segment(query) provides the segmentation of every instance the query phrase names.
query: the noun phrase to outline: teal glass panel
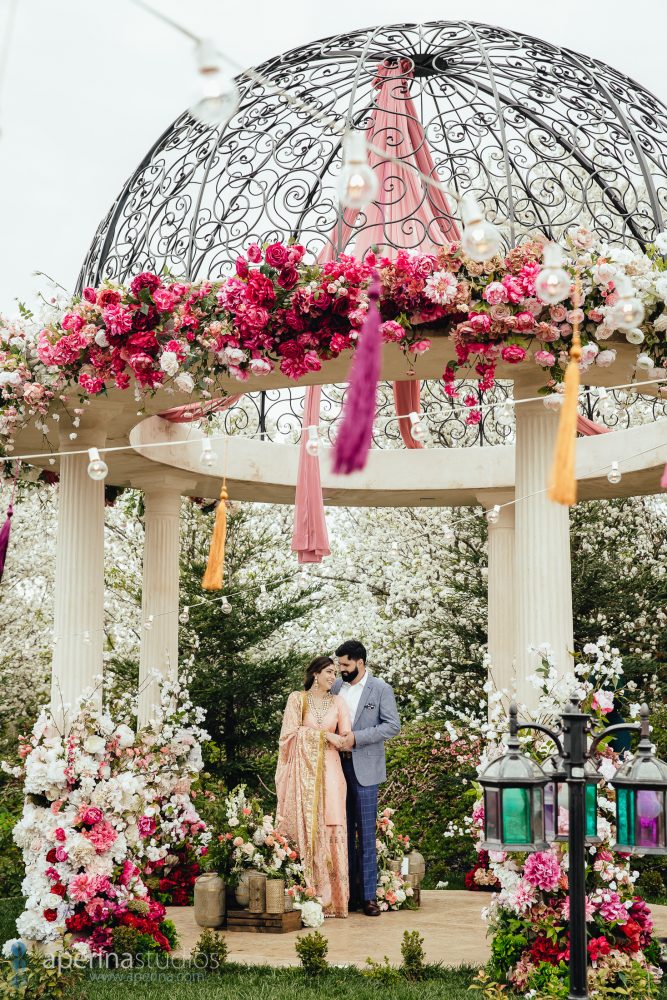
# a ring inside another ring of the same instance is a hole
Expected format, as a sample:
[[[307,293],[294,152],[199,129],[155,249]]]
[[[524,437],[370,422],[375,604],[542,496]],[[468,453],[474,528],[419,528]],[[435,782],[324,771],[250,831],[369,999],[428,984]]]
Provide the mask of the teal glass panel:
[[[502,808],[503,830],[503,843],[521,845],[531,843],[532,839],[531,835],[530,794],[527,788],[516,788],[506,787],[503,791]]]
[[[620,788],[616,790],[617,800],[617,841],[620,846],[635,846],[634,791],[624,788]]]
[[[590,838],[597,838],[597,786],[593,783],[587,783],[585,791],[586,832],[586,836]]]

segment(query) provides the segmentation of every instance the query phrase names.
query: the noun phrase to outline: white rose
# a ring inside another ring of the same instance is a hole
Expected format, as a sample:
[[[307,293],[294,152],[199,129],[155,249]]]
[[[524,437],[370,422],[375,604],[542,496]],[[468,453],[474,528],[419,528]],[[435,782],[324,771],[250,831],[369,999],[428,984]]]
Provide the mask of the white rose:
[[[301,919],[303,926],[310,927],[318,927],[322,925],[324,921],[322,905],[312,900],[304,901],[300,906],[301,914]]]
[[[616,361],[616,351],[612,349],[608,349],[600,352],[595,359],[598,366],[604,367],[608,367]]]
[[[654,241],[656,247],[661,254],[666,255],[667,253],[667,232],[663,231],[657,235]]]
[[[102,753],[106,747],[106,742],[102,737],[95,735],[89,735],[86,739],[83,745],[84,749],[89,753],[94,754]]]
[[[16,385],[20,384],[21,380],[21,376],[18,372],[14,371],[15,372],[0,372],[0,385],[4,385],[9,384]]]
[[[105,331],[101,330],[95,334],[94,340],[97,346],[104,348],[109,346],[109,342],[106,336]]]
[[[261,375],[268,374],[273,368],[271,362],[263,358],[255,358],[250,361],[250,368],[254,375]]]
[[[593,268],[593,277],[597,284],[606,284],[615,278],[619,270],[612,264],[607,262],[602,262]]]
[[[135,740],[135,734],[131,728],[125,724],[121,724],[115,729],[115,734],[119,739],[120,746],[124,748],[132,746]]]
[[[175,381],[176,386],[183,392],[192,392],[194,385],[194,381],[191,375],[185,371],[176,376]]]
[[[167,351],[163,351],[160,360],[160,368],[166,373],[171,376],[175,376],[179,369],[179,364],[178,357],[175,352]]]
[[[655,286],[657,294],[664,300],[667,300],[667,274],[663,274],[655,281]]]

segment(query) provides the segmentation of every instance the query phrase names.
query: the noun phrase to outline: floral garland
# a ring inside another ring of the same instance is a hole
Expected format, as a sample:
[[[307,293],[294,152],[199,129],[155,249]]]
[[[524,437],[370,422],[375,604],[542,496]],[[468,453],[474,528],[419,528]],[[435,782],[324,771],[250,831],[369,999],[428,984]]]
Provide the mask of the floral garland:
[[[515,990],[540,992],[567,980],[569,955],[568,908],[568,855],[566,842],[555,842],[549,850],[526,855],[490,852],[477,869],[487,873],[481,881],[499,888],[483,913],[492,933],[492,957],[489,970],[494,981],[510,983]],[[621,758],[607,746],[601,748],[597,766],[603,780],[598,786],[598,847],[589,847],[586,874],[589,969],[589,989],[603,991],[621,984],[624,976],[635,974],[653,984],[660,979],[658,942],[652,936],[653,924],[649,908],[634,888],[638,872],[632,871],[626,856],[612,854],[613,837],[614,792],[610,785]],[[539,720],[551,724],[572,695],[581,701],[582,711],[592,714],[595,732],[603,731],[606,716],[617,706],[624,706],[630,717],[636,717],[640,706],[627,698],[637,685],[623,683],[621,657],[603,636],[596,644],[588,644],[572,675],[559,679],[549,649],[542,648],[542,666],[534,681],[540,686]],[[473,810],[473,833],[479,853],[484,836],[484,800],[479,797]],[[522,739],[540,760],[553,753],[553,746],[533,734]],[[500,742],[489,742],[479,769],[503,752]],[[559,818],[559,829],[566,832],[567,810]],[[493,731],[500,719],[490,722]]]
[[[400,872],[390,867],[390,863],[400,864],[410,850],[410,837],[397,832],[393,818],[396,811],[389,806],[380,811],[377,818],[376,841],[378,868],[377,900],[381,910],[398,910],[411,903],[415,891]]]
[[[445,392],[457,396],[455,381],[464,366],[466,378],[476,374],[481,391],[492,387],[497,363],[519,364],[530,360],[544,370],[549,388],[561,382],[575,320],[582,326],[582,368],[611,366],[617,353],[603,344],[615,331],[616,279],[625,274],[646,308],[642,328],[626,334],[633,344],[644,342],[658,368],[667,366],[667,312],[666,233],[645,253],[603,243],[582,227],[568,237],[567,270],[581,274],[582,300],[574,302],[574,287],[565,302],[550,307],[539,300],[534,287],[542,263],[543,241],[528,241],[486,263],[477,263],[466,257],[456,242],[430,254],[398,252],[394,260],[369,251],[362,262],[347,254],[321,265],[305,263],[303,245],[251,244],[236,262],[236,274],[216,282],[188,283],[146,272],[136,276],[127,287],[109,284],[87,288],[44,324],[37,324],[27,310],[21,323],[0,322],[0,440],[10,447],[15,431],[34,416],[43,430],[46,418],[58,402],[67,405],[73,390],[83,402],[112,388],[127,389],[133,384],[138,396],[177,389],[207,399],[223,375],[242,381],[277,369],[295,381],[355,346],[368,309],[368,287],[376,270],[379,276],[382,340],[399,344],[411,363],[432,345],[418,330],[425,324],[440,326],[454,342],[457,360],[444,371]],[[469,422],[479,421],[478,399],[468,394]]]
[[[22,737],[19,752],[23,765],[12,772],[23,776],[26,798],[22,817],[14,829],[14,839],[22,851],[27,873],[23,885],[26,909],[16,922],[19,935],[37,941],[61,941],[70,934],[81,954],[102,953],[112,949],[114,928],[129,927],[151,938],[158,949],[168,951],[174,938],[162,903],[151,897],[146,878],[159,869],[168,876],[179,862],[169,844],[187,842],[190,849],[200,856],[206,852],[209,837],[189,798],[190,784],[202,767],[200,742],[208,736],[200,727],[201,711],[192,708],[186,689],[175,683],[163,682],[160,708],[154,721],[136,733],[128,726],[129,714],[114,719],[109,711],[101,709],[94,693],[82,696],[66,736],[60,732],[50,714],[43,710],[29,737]]]

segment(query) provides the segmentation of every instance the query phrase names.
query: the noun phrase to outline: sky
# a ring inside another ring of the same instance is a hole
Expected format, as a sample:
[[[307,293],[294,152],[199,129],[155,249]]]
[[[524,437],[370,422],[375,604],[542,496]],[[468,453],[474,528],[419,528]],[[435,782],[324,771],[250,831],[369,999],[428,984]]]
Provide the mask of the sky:
[[[44,281],[32,275],[41,270],[71,290],[94,232],[127,178],[160,133],[198,95],[192,44],[129,0],[0,0],[0,62],[5,59],[0,105],[0,313],[15,314],[17,298],[31,305]],[[630,75],[667,102],[667,79],[663,71],[667,10],[655,0],[564,0],[560,2],[516,0],[461,0],[456,4],[418,0],[400,3],[395,0],[353,0],[232,3],[227,0],[154,0],[155,5],[199,34],[213,39],[241,65],[252,66],[273,55],[319,38],[376,24],[443,19],[467,19],[519,30],[599,58]]]

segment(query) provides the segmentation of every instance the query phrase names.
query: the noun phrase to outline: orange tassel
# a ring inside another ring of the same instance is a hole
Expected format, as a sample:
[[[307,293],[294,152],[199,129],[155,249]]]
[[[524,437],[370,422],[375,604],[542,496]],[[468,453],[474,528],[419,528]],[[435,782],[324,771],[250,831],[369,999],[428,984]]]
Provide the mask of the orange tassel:
[[[214,528],[210,548],[207,566],[202,582],[202,588],[211,591],[218,591],[222,589],[223,582],[225,545],[227,528],[227,517],[226,502],[229,496],[224,481],[220,491],[220,499],[217,507]]]
[[[572,343],[564,380],[565,391],[561,410],[548,492],[550,499],[555,502],[569,507],[577,502],[577,486],[575,466],[578,406],[578,399],[580,380],[579,363],[581,356],[581,347],[578,322],[573,325]],[[575,304],[580,302],[580,283],[578,277],[575,284]]]

